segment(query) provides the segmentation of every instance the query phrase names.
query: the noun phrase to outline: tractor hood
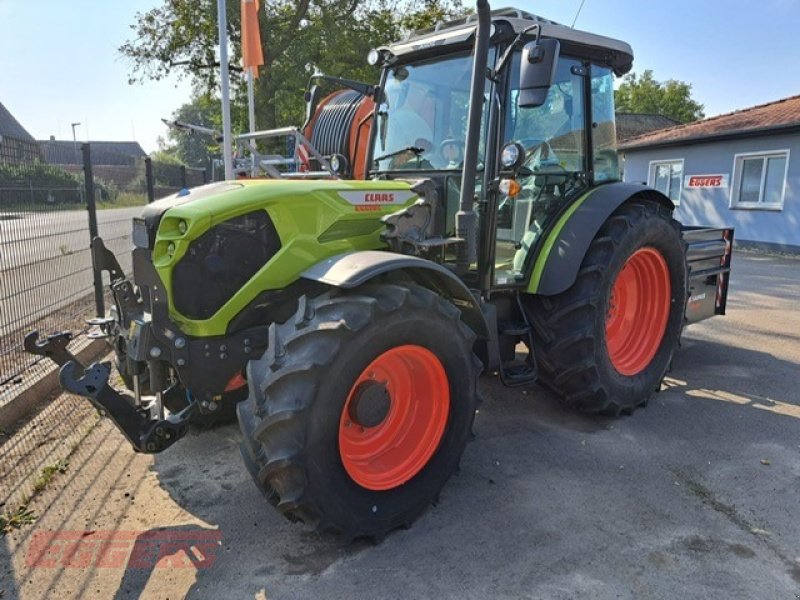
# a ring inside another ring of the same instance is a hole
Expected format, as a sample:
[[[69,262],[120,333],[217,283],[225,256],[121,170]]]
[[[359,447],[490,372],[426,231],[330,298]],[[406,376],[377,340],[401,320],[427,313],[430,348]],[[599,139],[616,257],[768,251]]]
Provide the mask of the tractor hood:
[[[285,288],[299,279],[302,272],[331,256],[363,250],[379,250],[388,247],[380,237],[385,228],[382,218],[414,202],[418,197],[407,181],[292,180],[266,179],[216,183],[181,192],[149,205],[134,223],[134,245],[141,250],[148,248],[152,262],[168,293],[170,318],[190,335],[222,335],[233,318],[261,293]]]
[[[151,248],[162,217],[170,209],[178,209],[181,214],[185,213],[204,220],[226,220],[232,210],[237,213],[242,206],[253,207],[263,206],[264,201],[271,203],[279,200],[319,194],[327,195],[339,195],[342,200],[352,205],[354,213],[376,211],[382,213],[393,212],[391,206],[399,207],[415,196],[410,190],[410,183],[389,181],[299,180],[265,179],[217,182],[190,189],[185,189],[147,205],[142,211],[141,219],[145,223]]]
[[[265,205],[300,197],[306,198],[315,196],[332,197],[351,204],[353,212],[379,212],[380,216],[392,212],[416,196],[410,190],[410,184],[395,181],[297,180],[258,179],[252,180],[217,182],[190,189],[185,189],[147,205],[143,210],[140,219],[144,222],[149,242],[148,246],[152,248],[162,218],[168,210],[172,216],[177,214],[189,216],[193,219],[211,223],[222,221]],[[146,244],[137,243],[140,247]]]

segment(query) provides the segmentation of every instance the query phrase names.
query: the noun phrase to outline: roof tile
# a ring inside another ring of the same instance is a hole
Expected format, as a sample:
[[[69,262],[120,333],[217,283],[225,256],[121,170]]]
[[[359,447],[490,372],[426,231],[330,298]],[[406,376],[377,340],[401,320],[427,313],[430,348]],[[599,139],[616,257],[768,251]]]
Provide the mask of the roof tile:
[[[3,105],[4,104],[0,103],[0,136],[4,136],[13,137],[20,140],[28,142],[34,142],[34,139]]]
[[[90,141],[92,164],[97,165],[134,165],[137,159],[148,156],[137,142],[121,141]],[[40,140],[38,142],[43,151],[46,162],[53,164],[81,164],[80,150],[73,141],[53,140]]]
[[[698,121],[677,126],[636,137],[620,145],[620,149],[625,150],[698,139],[711,138],[722,135],[745,132],[749,130],[757,130],[797,125],[800,126],[800,95],[790,97]]]

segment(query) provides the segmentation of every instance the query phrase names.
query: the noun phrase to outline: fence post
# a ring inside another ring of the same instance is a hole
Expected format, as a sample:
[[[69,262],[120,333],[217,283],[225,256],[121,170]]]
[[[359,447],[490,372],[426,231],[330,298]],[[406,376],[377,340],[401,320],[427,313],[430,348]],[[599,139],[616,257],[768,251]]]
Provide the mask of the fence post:
[[[154,194],[154,181],[152,163],[152,159],[146,156],[145,161],[146,189],[147,188],[148,203],[152,203],[155,199]]]
[[[187,171],[186,166],[182,164],[180,166],[181,188],[187,188]]]
[[[208,175],[208,170],[204,168],[202,172],[203,176],[203,183],[206,184],[209,182]]]
[[[94,263],[93,244],[94,239],[99,235],[97,219],[97,213],[95,200],[93,176],[91,160],[91,151],[89,143],[82,143],[81,146],[83,158],[83,164],[86,199],[90,237],[90,249],[92,256],[92,263],[95,303],[98,317],[105,315],[102,273],[96,268]]]

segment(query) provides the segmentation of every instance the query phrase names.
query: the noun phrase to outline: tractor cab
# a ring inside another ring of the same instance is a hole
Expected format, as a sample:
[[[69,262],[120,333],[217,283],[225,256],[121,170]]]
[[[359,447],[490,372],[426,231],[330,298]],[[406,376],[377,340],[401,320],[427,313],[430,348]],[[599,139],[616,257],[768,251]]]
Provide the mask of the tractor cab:
[[[532,250],[562,209],[597,183],[619,180],[614,118],[613,78],[630,70],[633,51],[623,42],[569,28],[519,10],[503,9],[492,12],[483,89],[470,89],[475,60],[475,17],[442,25],[371,53],[370,61],[383,67],[375,110],[365,174],[368,179],[429,179],[435,183],[439,200],[438,229],[432,234],[446,238],[458,237],[456,214],[460,209],[471,100],[480,105],[480,118],[473,135],[475,151],[474,197],[480,235],[478,259],[464,277],[483,289],[499,286],[524,286],[530,275]]]

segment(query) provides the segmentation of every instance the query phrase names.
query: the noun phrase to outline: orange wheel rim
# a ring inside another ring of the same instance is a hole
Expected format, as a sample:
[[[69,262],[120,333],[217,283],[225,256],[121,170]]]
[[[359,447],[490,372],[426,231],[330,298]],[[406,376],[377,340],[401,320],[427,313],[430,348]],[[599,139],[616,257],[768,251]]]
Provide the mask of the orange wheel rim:
[[[365,368],[350,390],[340,419],[338,440],[341,459],[347,473],[358,485],[371,490],[388,490],[404,484],[420,472],[433,456],[444,434],[450,410],[450,395],[447,375],[440,361],[431,351],[416,345],[403,345],[384,352]]]
[[[633,376],[645,370],[657,353],[665,333],[671,305],[671,288],[669,268],[662,254],[653,248],[643,247],[630,256],[619,273],[612,289],[606,321],[606,341],[610,359],[615,369],[624,376]]]

